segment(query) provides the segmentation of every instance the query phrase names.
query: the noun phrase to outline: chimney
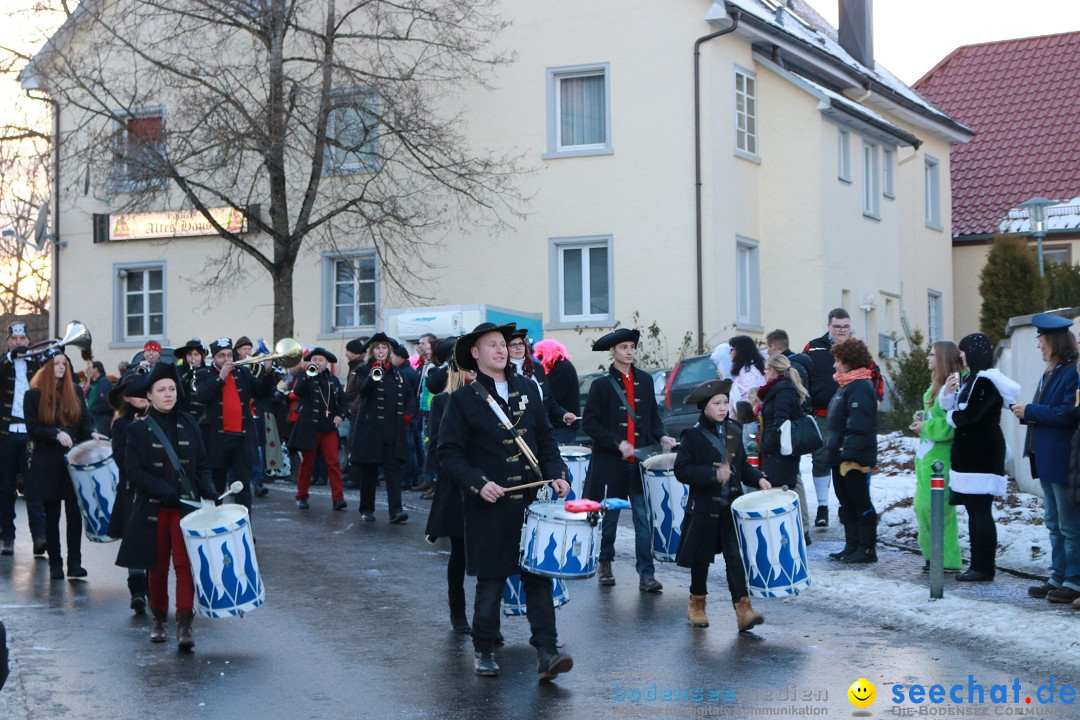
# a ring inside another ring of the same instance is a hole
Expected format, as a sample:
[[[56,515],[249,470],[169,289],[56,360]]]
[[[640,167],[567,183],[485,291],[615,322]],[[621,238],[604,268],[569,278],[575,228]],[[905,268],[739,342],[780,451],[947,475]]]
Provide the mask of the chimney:
[[[838,32],[839,44],[860,63],[870,69],[874,69],[873,43],[872,0],[839,0],[839,25]]]

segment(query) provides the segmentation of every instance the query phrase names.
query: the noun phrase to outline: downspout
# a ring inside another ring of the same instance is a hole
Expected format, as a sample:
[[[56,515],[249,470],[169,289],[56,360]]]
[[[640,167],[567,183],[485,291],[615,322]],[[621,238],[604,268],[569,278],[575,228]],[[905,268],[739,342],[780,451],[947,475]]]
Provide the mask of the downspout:
[[[738,26],[740,14],[737,10],[732,13],[732,23],[731,27],[698,38],[694,44],[694,135],[695,151],[695,232],[696,256],[697,322],[698,354],[704,354],[703,279],[702,199],[701,125],[700,76],[700,46],[706,42],[734,31]]]
[[[28,89],[26,93],[28,97],[46,102],[52,106],[53,118],[53,196],[54,203],[53,220],[53,231],[51,240],[50,259],[51,281],[50,304],[50,312],[52,316],[54,337],[62,337],[60,330],[59,300],[60,296],[60,265],[59,260],[60,238],[60,154],[61,146],[60,123],[60,107],[58,101],[47,95],[43,97],[32,94],[32,90]]]

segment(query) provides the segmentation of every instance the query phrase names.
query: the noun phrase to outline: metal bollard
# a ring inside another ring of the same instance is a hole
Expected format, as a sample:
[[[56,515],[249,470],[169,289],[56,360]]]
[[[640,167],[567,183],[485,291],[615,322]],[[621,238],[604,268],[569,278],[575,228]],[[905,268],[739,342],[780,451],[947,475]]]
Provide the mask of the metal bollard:
[[[930,599],[943,599],[944,574],[943,559],[944,493],[945,484],[944,477],[944,464],[940,461],[935,461],[932,465],[932,472],[930,484],[931,490],[931,520],[930,524],[931,538],[931,550],[929,559],[930,567]]]

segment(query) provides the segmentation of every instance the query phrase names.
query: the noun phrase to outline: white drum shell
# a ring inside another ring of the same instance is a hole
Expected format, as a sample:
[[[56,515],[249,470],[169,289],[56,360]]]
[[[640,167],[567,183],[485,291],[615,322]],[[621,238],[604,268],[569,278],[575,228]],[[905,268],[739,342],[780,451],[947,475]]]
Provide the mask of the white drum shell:
[[[571,486],[571,492],[564,498],[567,500],[580,499],[584,498],[584,484],[591,457],[591,449],[583,446],[572,446],[568,445],[559,447],[562,459],[568,469],[568,480]]]
[[[108,441],[90,440],[74,446],[66,455],[69,473],[83,520],[84,532],[89,541],[103,543],[117,540],[108,536],[107,531],[116,499],[116,494],[119,477],[118,468],[112,457],[111,445]]]
[[[750,596],[761,598],[780,597],[796,594],[810,586],[810,578],[798,496],[794,491],[780,490],[769,490],[749,493],[736,499],[731,505]]]
[[[674,468],[675,453],[665,453],[652,456],[641,462],[641,467],[644,492],[649,515],[652,539],[652,552],[654,559],[663,562],[674,562],[677,554],[686,507],[689,495],[689,487],[675,479]]]
[[[566,579],[588,578],[595,574],[599,555],[601,520],[593,526],[586,513],[570,513],[566,511],[562,502],[552,503],[536,502],[527,507],[520,543],[519,565],[525,571],[542,576]]]
[[[195,607],[198,614],[210,618],[241,616],[255,609],[265,601],[265,589],[260,576],[247,511],[242,505],[230,504],[195,511],[179,520],[190,562],[196,590]]]

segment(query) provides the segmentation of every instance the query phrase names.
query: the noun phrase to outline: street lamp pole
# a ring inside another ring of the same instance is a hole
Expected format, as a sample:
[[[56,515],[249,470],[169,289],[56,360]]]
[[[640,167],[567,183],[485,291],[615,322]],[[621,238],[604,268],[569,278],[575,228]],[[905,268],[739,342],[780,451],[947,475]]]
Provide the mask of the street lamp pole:
[[[1057,202],[1041,197],[1035,197],[1017,206],[1028,211],[1032,232],[1037,242],[1037,253],[1040,278],[1045,276],[1044,267],[1043,240],[1046,236],[1045,223],[1045,208],[1057,204]]]

